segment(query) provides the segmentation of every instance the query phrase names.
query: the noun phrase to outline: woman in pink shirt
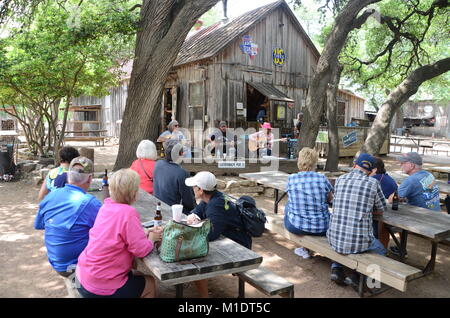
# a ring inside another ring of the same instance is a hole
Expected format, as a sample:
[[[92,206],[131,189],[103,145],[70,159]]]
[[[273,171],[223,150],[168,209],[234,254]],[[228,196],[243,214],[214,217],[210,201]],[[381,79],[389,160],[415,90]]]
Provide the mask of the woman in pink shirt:
[[[156,162],[157,156],[157,152],[155,144],[149,140],[142,140],[139,144],[136,151],[137,160],[133,162],[130,168],[138,173],[140,177],[140,188],[149,193],[149,194],[153,194],[153,173]]]
[[[133,261],[135,257],[143,258],[152,251],[155,241],[161,240],[162,230],[159,226],[146,234],[141,224],[140,215],[131,205],[136,201],[139,188],[140,179],[138,174],[130,169],[122,169],[113,174],[110,180],[109,187],[111,197],[105,200],[103,205],[100,209],[93,227],[89,232],[89,243],[78,259],[76,270],[76,276],[80,284],[78,291],[83,297],[94,298],[100,298],[109,297],[116,298],[155,297],[155,282],[153,277],[135,275],[131,272]]]

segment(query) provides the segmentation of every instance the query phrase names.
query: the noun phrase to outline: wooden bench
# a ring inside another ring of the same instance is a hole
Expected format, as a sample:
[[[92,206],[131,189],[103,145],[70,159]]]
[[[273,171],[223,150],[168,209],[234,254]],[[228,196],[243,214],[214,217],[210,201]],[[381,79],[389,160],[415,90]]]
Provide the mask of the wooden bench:
[[[310,236],[302,236],[291,233],[284,228],[283,216],[271,214],[266,214],[268,221],[265,226],[269,231],[276,232],[287,239],[324,256],[349,268],[356,271],[361,274],[381,282],[402,292],[406,291],[408,282],[414,279],[422,276],[421,270],[382,255],[372,253],[350,254],[345,255],[335,252],[329,244],[326,237]],[[364,292],[360,287],[359,295],[364,297]]]
[[[104,146],[104,140],[108,137],[102,136],[71,136],[67,137],[64,137],[64,142],[69,141],[95,141],[95,144],[101,146],[99,145]]]
[[[256,289],[269,296],[279,295],[282,297],[294,298],[294,285],[285,279],[279,276],[267,269],[261,267],[243,272],[235,274],[239,279],[239,298],[245,298],[245,283],[247,283],[256,288]]]
[[[68,297],[71,298],[84,298],[79,293],[76,287],[75,278],[75,274],[72,274],[72,275],[66,278],[64,278],[66,288],[68,293]]]

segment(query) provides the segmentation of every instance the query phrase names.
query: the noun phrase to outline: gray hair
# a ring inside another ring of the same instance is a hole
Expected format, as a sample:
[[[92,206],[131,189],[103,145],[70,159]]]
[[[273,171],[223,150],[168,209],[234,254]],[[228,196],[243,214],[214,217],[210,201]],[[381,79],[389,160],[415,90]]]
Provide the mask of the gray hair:
[[[169,131],[173,131],[173,126],[175,125],[179,125],[178,121],[176,120],[172,120],[168,125],[168,127],[167,125]]]
[[[139,144],[136,151],[136,157],[139,159],[143,159],[156,160],[157,158],[157,152],[155,144],[152,141],[148,140],[142,140]]]
[[[70,169],[68,173],[68,182],[69,184],[78,185],[82,185],[87,183],[89,179],[89,177],[93,174],[87,173],[81,173],[76,167],[71,169]]]
[[[178,140],[174,139],[170,139],[166,142],[165,147],[165,159],[172,162],[177,161],[178,157],[178,156],[182,156],[183,152],[184,154],[183,148],[181,144]]]

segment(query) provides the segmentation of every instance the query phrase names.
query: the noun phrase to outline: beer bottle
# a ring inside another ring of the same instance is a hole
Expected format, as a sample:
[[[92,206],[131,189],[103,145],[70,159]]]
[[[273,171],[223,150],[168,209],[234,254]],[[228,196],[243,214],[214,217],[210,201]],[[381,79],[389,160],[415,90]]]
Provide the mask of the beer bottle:
[[[154,226],[161,226],[162,224],[161,204],[160,202],[159,202],[157,203],[156,212],[154,218]]]
[[[398,194],[396,190],[394,193],[392,204],[392,210],[398,210],[399,200]]]
[[[105,174],[102,181],[102,185],[103,199],[109,198],[110,197],[109,188],[108,177],[107,173],[107,169],[105,169]]]

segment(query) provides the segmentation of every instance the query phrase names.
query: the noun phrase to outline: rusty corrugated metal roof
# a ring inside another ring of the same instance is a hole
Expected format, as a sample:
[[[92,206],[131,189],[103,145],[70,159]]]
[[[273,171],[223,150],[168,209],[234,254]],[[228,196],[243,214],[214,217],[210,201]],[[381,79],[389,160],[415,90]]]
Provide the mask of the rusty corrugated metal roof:
[[[280,6],[284,6],[290,14],[292,18],[296,20],[296,23],[300,30],[312,47],[315,54],[318,55],[318,52],[294,15],[284,1],[278,1],[248,12],[232,20],[222,21],[210,26],[195,33],[186,39],[182,47],[174,64],[175,67],[200,60],[210,58],[217,54],[229,44],[238,37],[242,35],[271,12]]]

